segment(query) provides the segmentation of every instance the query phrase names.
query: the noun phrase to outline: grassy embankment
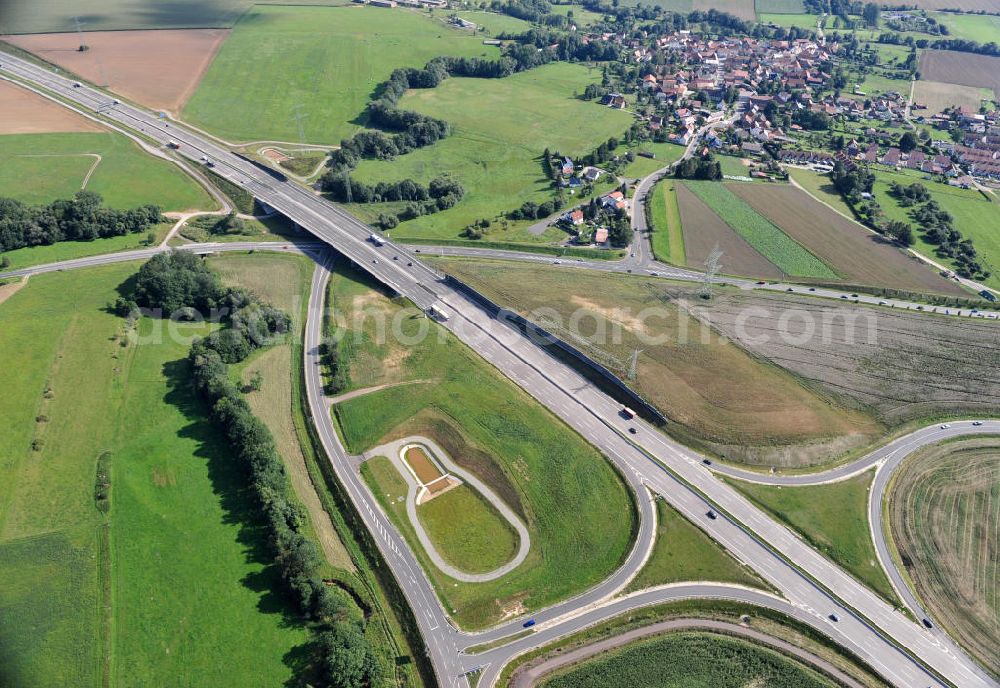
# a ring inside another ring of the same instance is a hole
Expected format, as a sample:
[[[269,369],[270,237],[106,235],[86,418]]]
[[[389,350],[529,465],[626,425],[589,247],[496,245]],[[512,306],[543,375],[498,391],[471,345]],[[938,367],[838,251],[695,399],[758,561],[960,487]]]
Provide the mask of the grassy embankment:
[[[769,688],[833,688],[836,684],[807,666],[770,649],[736,638],[718,634],[691,632],[678,632],[641,640],[597,656],[544,678],[538,685],[542,688],[620,688],[647,685],[682,685],[688,688],[744,688],[749,685],[765,685]]]
[[[741,623],[749,616],[751,626],[757,630],[792,643],[830,662],[866,685],[876,688],[885,688],[886,684],[866,669],[864,665],[827,638],[810,627],[770,610],[745,604],[722,601],[686,600],[637,609],[575,634],[570,635],[543,647],[532,650],[514,660],[502,671],[500,683],[504,684],[517,668],[542,657],[558,652],[564,653],[599,640],[603,640],[665,620],[695,618]]]
[[[524,519],[533,540],[527,559],[510,574],[490,583],[468,584],[453,582],[421,556],[445,606],[462,626],[483,627],[507,615],[538,608],[595,584],[618,566],[628,549],[635,522],[635,509],[621,480],[604,458],[447,332],[418,315],[408,314],[353,273],[343,272],[334,275],[329,295],[346,335],[339,346],[341,365],[348,367],[346,390],[410,380],[427,380],[428,384],[394,386],[335,405],[333,412],[349,451],[357,454],[390,439],[415,434],[431,437],[451,458],[481,479]],[[378,319],[397,323],[403,335],[412,336],[422,327],[429,327],[428,336],[414,345],[404,345],[399,337],[378,338]],[[369,314],[360,323],[354,319],[365,311]]]
[[[686,266],[686,259],[681,219],[674,187],[676,182],[670,178],[657,184],[649,193],[649,222],[651,233],[651,241],[653,252],[657,260],[681,266]]]
[[[765,587],[760,579],[750,570],[731,557],[723,548],[662,500],[657,501],[657,526],[656,541],[650,558],[628,587],[628,592],[666,584],[687,581],[705,581],[726,582],[755,587]]]
[[[539,271],[533,266],[500,261],[436,259],[435,264],[504,305],[529,317],[538,308],[554,309],[559,318],[545,317],[539,324],[573,342],[615,372],[670,419],[669,433],[695,446],[739,461],[766,462],[768,457],[787,456],[781,463],[816,462],[818,452],[827,460],[839,451],[823,449],[825,442],[874,433],[874,424],[862,414],[846,409],[802,385],[800,380],[786,371],[750,355],[691,316],[688,309],[702,302],[695,286],[642,277],[558,268]],[[629,375],[637,351],[634,378]]]

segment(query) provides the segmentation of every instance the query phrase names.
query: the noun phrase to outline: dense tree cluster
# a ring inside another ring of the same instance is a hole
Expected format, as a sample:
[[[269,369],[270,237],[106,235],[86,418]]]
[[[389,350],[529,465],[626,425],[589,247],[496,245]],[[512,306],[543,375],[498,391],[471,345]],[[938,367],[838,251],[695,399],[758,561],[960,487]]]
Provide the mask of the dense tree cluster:
[[[958,266],[956,271],[961,277],[986,279],[992,273],[981,261],[971,239],[966,238],[952,225],[953,217],[934,200],[930,200],[912,211],[912,217],[924,231],[924,239],[937,246],[937,253],[944,257],[951,258]]]
[[[257,418],[231,378],[228,364],[244,361],[254,349],[272,342],[274,337],[287,332],[291,320],[285,313],[261,301],[254,293],[241,289],[221,290],[217,277],[193,254],[176,252],[154,256],[141,270],[134,299],[148,305],[167,305],[190,309],[219,306],[224,328],[203,339],[196,340],[189,353],[195,388],[210,406],[212,420],[219,426],[248,477],[249,483],[267,526],[268,541],[284,581],[303,616],[315,623],[318,631],[318,669],[326,685],[338,688],[362,688],[379,684],[385,672],[352,611],[352,603],[338,588],[325,584],[321,576],[322,557],[317,546],[302,533],[307,519],[294,494],[273,438],[265,424]]]
[[[127,210],[118,210],[102,206],[102,197],[97,193],[80,191],[70,200],[57,200],[47,205],[30,206],[9,198],[0,198],[0,252],[31,246],[52,244],[61,241],[90,241],[95,239],[143,232],[163,221],[159,207],[147,205]]]
[[[917,182],[904,186],[895,181],[891,181],[889,187],[889,192],[899,203],[902,207],[908,207],[929,201],[931,197],[927,188],[922,184]]]
[[[866,169],[858,167],[848,170],[841,162],[837,160],[830,176],[836,190],[843,195],[849,203],[853,204],[859,201],[862,193],[871,193],[875,179],[874,175]]]
[[[796,110],[792,116],[792,122],[802,127],[803,129],[815,131],[827,130],[829,127],[830,117],[823,112],[819,112],[807,109]]]
[[[720,163],[711,156],[707,156],[703,158],[688,157],[675,167],[674,176],[683,179],[712,180],[718,180],[722,179],[722,172]]]
[[[134,290],[134,301],[141,307],[169,315],[191,308],[205,315],[217,308],[225,293],[217,276],[204,263],[200,257],[190,252],[173,251],[154,256],[141,267],[138,273]]]

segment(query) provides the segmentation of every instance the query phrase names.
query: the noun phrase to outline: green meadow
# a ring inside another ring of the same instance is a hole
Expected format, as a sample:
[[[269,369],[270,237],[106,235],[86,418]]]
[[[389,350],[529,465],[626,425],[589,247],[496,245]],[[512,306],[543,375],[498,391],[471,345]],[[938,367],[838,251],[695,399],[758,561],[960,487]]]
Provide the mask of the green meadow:
[[[362,126],[364,112],[376,86],[398,67],[420,67],[437,55],[498,57],[498,48],[482,45],[482,38],[469,31],[451,27],[441,18],[401,8],[389,10],[370,6],[332,7],[276,6],[256,5],[240,18],[183,111],[184,119],[226,139],[243,141],[270,140],[300,142],[297,108],[306,142],[336,144]]]
[[[0,570],[0,661],[13,685],[163,685],[165,676],[178,685],[273,685],[293,680],[308,634],[293,615],[268,556],[243,477],[190,387],[186,356],[191,336],[207,332],[205,325],[174,325],[178,337],[156,336],[163,321],[140,320],[137,342],[125,336],[123,320],[104,310],[138,267],[135,263],[37,276],[0,307],[0,353],[5,361],[5,393],[0,396]],[[110,509],[102,511],[94,499],[98,460],[110,467]]]
[[[196,209],[213,210],[218,205],[201,186],[170,162],[150,155],[125,136],[110,131],[89,133],[10,134],[0,136],[0,196],[14,198],[28,204],[44,204],[60,198],[70,198],[80,189],[89,170],[94,167],[85,190],[100,193],[107,205],[123,209],[145,204],[158,204],[165,212]]]
[[[936,247],[924,240],[919,228],[910,217],[910,209],[902,207],[889,193],[889,185],[893,180],[905,186],[919,181],[929,190],[932,198],[953,217],[953,226],[971,240],[979,253],[993,269],[994,274],[984,283],[1000,289],[1000,274],[996,274],[1000,266],[1000,202],[995,195],[986,196],[974,189],[962,189],[926,179],[924,174],[912,171],[897,172],[877,171],[874,194],[886,216],[891,219],[897,219],[914,225],[916,241],[914,248],[923,254],[947,264],[951,262],[946,258],[939,258],[936,254]]]
[[[551,184],[541,168],[541,156],[545,148],[574,156],[588,153],[612,136],[620,136],[628,127],[632,115],[577,98],[587,85],[601,79],[600,72],[577,64],[553,63],[502,79],[449,78],[434,89],[410,90],[401,101],[400,106],[449,121],[453,134],[439,142],[390,161],[362,160],[354,176],[365,182],[411,178],[424,183],[446,172],[461,182],[467,192],[461,202],[451,209],[402,223],[392,234],[397,238],[456,238],[464,226],[481,218],[492,219],[529,201],[541,202],[552,198]],[[509,229],[496,229],[487,237],[492,241],[552,241],[567,236],[556,229],[536,237],[522,230],[530,222],[510,223]]]

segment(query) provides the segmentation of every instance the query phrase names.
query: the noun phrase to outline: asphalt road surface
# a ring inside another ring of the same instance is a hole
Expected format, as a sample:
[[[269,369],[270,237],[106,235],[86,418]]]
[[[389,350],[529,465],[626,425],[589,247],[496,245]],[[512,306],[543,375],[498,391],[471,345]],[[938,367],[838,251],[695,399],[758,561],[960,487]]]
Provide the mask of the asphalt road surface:
[[[702,463],[702,457],[643,422],[619,417],[620,405],[523,334],[498,321],[444,283],[440,276],[403,247],[390,244],[378,248],[367,240],[370,230],[343,210],[295,184],[283,182],[205,138],[134,106],[116,103],[105,93],[69,80],[23,60],[3,54],[1,70],[74,104],[79,111],[100,111],[102,116],[164,144],[173,142],[179,154],[196,161],[208,156],[221,176],[245,188],[422,309],[436,307],[451,315],[442,324],[580,433],[616,464],[631,485],[642,481],[781,592],[796,615],[860,657],[895,686],[994,686],[999,685],[946,637],[930,633],[901,614],[718,479]],[[442,685],[466,685],[464,674],[475,662],[459,653],[461,633],[452,628],[411,552],[372,501],[361,482],[338,468],[349,493],[413,607],[431,659]],[[597,621],[641,596],[605,603],[610,593],[622,587],[606,583],[560,606],[534,613],[540,629],[531,639],[549,632],[561,634]],[[321,304],[311,301],[306,343],[307,389],[315,419],[329,418],[318,394],[315,359]],[[516,632],[521,623],[513,622],[474,636],[478,643]],[[324,436],[324,422],[316,424],[337,468],[336,433]],[[627,581],[640,562],[632,555],[615,576]],[[325,278],[321,267],[314,278],[314,300]],[[522,640],[500,648],[508,659]],[[710,509],[719,515],[714,520],[705,516]]]

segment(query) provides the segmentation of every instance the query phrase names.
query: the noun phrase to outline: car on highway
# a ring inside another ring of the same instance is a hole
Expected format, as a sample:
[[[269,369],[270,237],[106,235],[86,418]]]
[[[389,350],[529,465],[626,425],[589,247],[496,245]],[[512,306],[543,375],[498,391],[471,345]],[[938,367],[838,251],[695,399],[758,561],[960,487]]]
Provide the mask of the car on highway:
[[[767,283],[767,282],[762,280],[755,283],[758,285],[766,285]]]
[[[627,419],[631,419],[636,416],[636,412],[630,408],[626,406],[622,406],[620,410],[619,409],[619,414],[623,417]]]
[[[950,424],[949,424],[945,423],[947,424],[942,424],[940,425],[940,429],[947,429],[951,427]]]
[[[717,518],[717,513],[713,510],[709,510],[706,514],[707,517],[712,520],[716,520]]]
[[[815,292],[816,290],[816,288],[814,287],[809,287],[808,291],[809,290],[811,292]]]
[[[528,620],[522,624],[522,627],[526,628],[530,628],[536,624],[536,620],[534,619],[530,619]]]
[[[702,460],[703,464],[708,466],[712,465],[712,461],[710,459],[706,458]]]
[[[73,83],[73,88],[78,88],[82,87],[82,85],[79,81]]]
[[[853,298],[858,298],[859,295],[856,293],[852,293],[851,296]]]
[[[979,426],[983,425],[983,422],[981,421],[973,421],[972,424],[974,426]]]
[[[831,621],[835,622],[839,622],[839,616],[835,613],[831,613],[828,617]]]
[[[629,426],[628,432],[631,434],[637,434],[637,428],[633,426],[631,426],[630,428]]]
[[[933,629],[933,625],[931,621],[927,618],[923,618],[922,620],[922,624],[928,629]]]

